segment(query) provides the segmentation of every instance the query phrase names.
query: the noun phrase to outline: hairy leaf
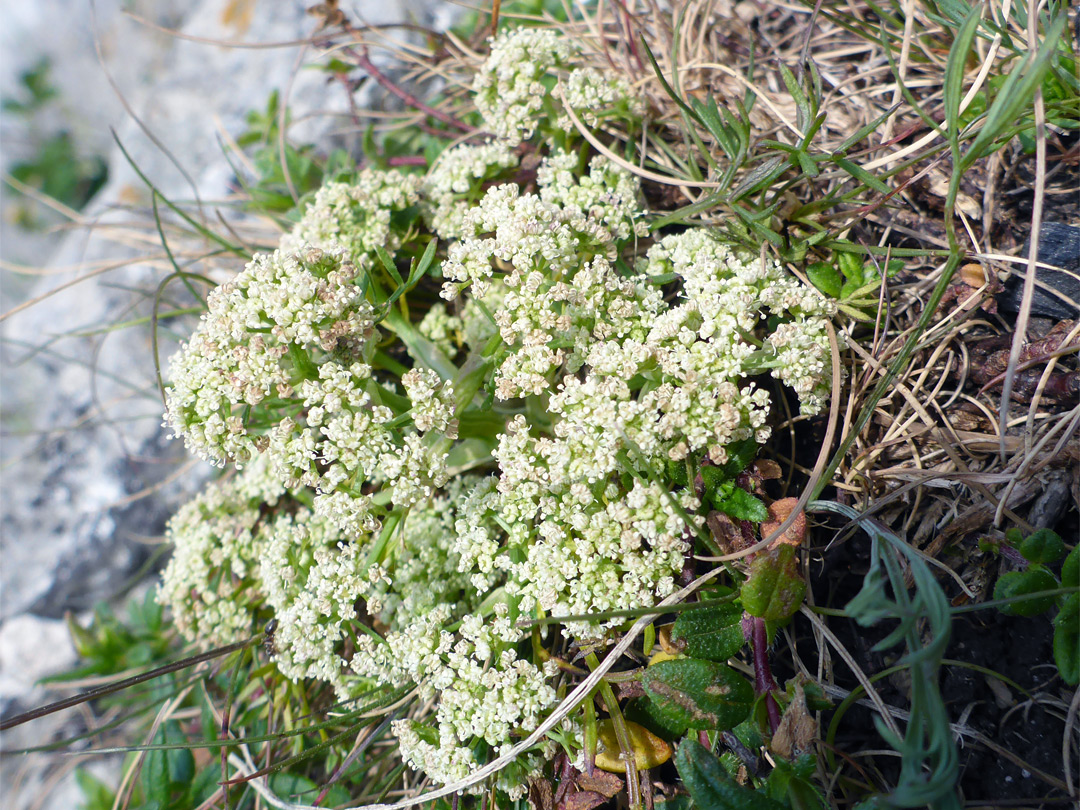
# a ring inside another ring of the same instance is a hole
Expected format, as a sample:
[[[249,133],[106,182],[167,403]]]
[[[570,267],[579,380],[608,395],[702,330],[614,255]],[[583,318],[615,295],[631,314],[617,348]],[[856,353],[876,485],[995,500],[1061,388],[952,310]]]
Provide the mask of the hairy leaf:
[[[1049,571],[1041,566],[1034,565],[1027,570],[1011,572],[1001,576],[995,585],[994,596],[995,600],[1012,599],[1034,593],[1057,588],[1058,582]],[[1023,599],[1000,607],[1001,612],[1011,615],[1028,617],[1040,614],[1050,609],[1054,604],[1053,596]]]
[[[753,689],[749,682],[729,667],[716,662],[687,658],[660,662],[646,669],[642,683],[647,694],[655,701],[656,707],[675,722],[680,722],[693,729],[730,729],[747,717],[754,699]]]
[[[738,604],[732,603],[702,610],[683,612],[672,627],[671,636],[672,641],[685,641],[685,654],[691,657],[723,662],[738,652],[744,642],[741,624],[742,609]]]
[[[756,557],[751,565],[749,579],[742,585],[741,596],[743,607],[751,615],[771,621],[778,621],[788,618],[798,610],[806,594],[806,584],[799,572],[795,547],[782,543]]]
[[[1065,546],[1061,538],[1052,530],[1043,528],[1035,532],[1023,540],[1019,549],[1022,556],[1030,562],[1046,564],[1057,561],[1065,552]]]
[[[701,810],[787,810],[784,805],[769,798],[763,793],[741,786],[730,777],[717,757],[710,751],[694,740],[686,739],[680,744],[675,757],[676,767],[697,808]]]
[[[1058,614],[1054,620],[1054,636],[1053,643],[1054,659],[1063,680],[1071,686],[1076,686],[1080,681],[1080,594],[1072,594],[1065,599]]]

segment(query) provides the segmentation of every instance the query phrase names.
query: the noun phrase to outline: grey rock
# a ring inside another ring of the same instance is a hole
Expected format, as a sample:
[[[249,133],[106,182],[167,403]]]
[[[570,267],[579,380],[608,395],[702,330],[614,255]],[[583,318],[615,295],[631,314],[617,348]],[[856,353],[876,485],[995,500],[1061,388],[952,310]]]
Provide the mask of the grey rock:
[[[170,267],[143,258],[160,249],[147,228],[149,196],[138,175],[111,140],[110,125],[132,159],[167,198],[204,200],[207,213],[234,191],[235,175],[221,149],[220,136],[241,133],[247,111],[264,108],[270,92],[290,87],[291,138],[358,149],[361,134],[351,131],[347,93],[316,70],[297,70],[299,47],[236,49],[161,34],[120,14],[123,6],[192,37],[215,41],[278,42],[298,40],[314,28],[303,1],[220,0],[139,2],[96,0],[105,61],[142,125],[126,119],[98,66],[89,32],[88,1],[46,0],[36,3],[0,0],[4,64],[0,70],[0,93],[38,54],[35,43],[48,43],[80,144],[108,155],[109,181],[80,223],[94,227],[12,240],[7,229],[0,237],[6,259],[50,267],[41,279],[4,290],[3,310],[39,296],[43,300],[0,321],[0,379],[4,416],[0,535],[0,702],[9,707],[32,705],[40,696],[30,687],[36,672],[68,667],[74,662],[60,618],[66,610],[80,611],[125,589],[155,551],[167,517],[204,482],[212,470],[187,458],[180,443],[166,439],[148,328],[144,325],[102,333],[101,326],[148,316],[155,288]],[[3,781],[10,786],[16,768],[19,788],[4,804],[21,810],[37,800],[52,774],[69,771],[41,806],[76,806],[68,761],[44,758],[4,765]],[[424,0],[359,1],[347,4],[353,18],[370,23],[429,20]],[[26,737],[5,735],[5,748],[45,741],[62,732],[63,725],[31,723]],[[162,363],[193,322],[163,329]],[[150,239],[132,240],[130,224],[138,218]],[[181,171],[144,130],[150,130],[185,169]],[[4,119],[5,162],[12,122]],[[233,213],[233,224],[250,224],[241,213]]]
[[[136,328],[89,336],[81,335],[114,321],[149,316],[154,288],[168,269],[138,262],[139,256],[158,249],[151,240],[135,245],[116,244],[111,229],[135,218],[120,203],[137,202],[136,214],[150,227],[145,186],[115,146],[109,155],[110,180],[86,216],[94,230],[72,234],[60,242],[50,264],[57,270],[31,291],[33,297],[56,291],[50,298],[3,321],[2,380],[7,438],[3,446],[5,485],[0,552],[5,564],[0,575],[0,621],[26,610],[53,617],[110,596],[147,557],[148,545],[135,541],[161,535],[165,518],[206,474],[177,476],[185,457],[178,443],[165,442],[148,328]],[[168,198],[221,200],[231,193],[235,177],[220,145],[220,133],[239,134],[247,111],[263,108],[271,91],[291,87],[288,103],[299,125],[289,133],[297,139],[325,141],[348,113],[345,90],[318,71],[297,69],[298,48],[240,49],[169,37],[129,101],[146,130],[152,132],[186,170],[182,172],[136,122],[121,124],[117,136],[134,162]],[[215,41],[283,42],[299,39],[314,27],[303,2],[264,4],[205,0],[184,10],[184,35]],[[370,23],[402,19],[406,12],[399,3],[356,3],[357,15]],[[114,53],[140,50],[123,38],[149,37],[160,46],[158,34],[125,18],[110,46]],[[133,263],[64,289],[85,269],[127,258]],[[332,137],[356,149],[360,134]],[[236,23],[230,11],[251,8],[251,17]],[[163,364],[176,345],[174,340],[160,349]]]
[[[1080,317],[1080,227],[1060,222],[1043,222],[1040,229],[1037,256],[1038,261],[1061,269],[1037,268],[1036,280],[1042,287],[1036,286],[1032,294],[1031,314],[1048,318],[1069,319]],[[999,307],[1006,312],[1018,312],[1022,301],[1027,268],[1017,264],[1005,284],[1005,290],[997,296]],[[1030,236],[1019,255],[1026,258],[1030,249]]]

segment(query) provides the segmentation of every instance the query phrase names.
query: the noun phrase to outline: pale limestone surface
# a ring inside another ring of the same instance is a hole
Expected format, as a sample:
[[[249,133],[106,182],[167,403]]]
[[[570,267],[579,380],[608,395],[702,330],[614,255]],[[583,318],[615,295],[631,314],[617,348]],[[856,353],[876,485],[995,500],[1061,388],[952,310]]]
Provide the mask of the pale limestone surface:
[[[92,336],[71,336],[112,321],[149,315],[153,288],[166,271],[136,263],[73,285],[0,323],[0,388],[3,397],[2,508],[0,543],[0,711],[18,712],[56,696],[31,687],[38,678],[71,667],[76,660],[61,618],[69,610],[82,615],[98,600],[112,598],[149,556],[168,516],[210,471],[204,467],[187,467],[181,444],[165,439],[148,331],[145,327]],[[146,207],[150,195],[113,143],[110,126],[138,165],[167,197],[220,200],[234,188],[234,173],[222,153],[221,136],[241,133],[248,110],[262,110],[271,91],[289,88],[294,138],[356,149],[360,136],[348,132],[346,91],[315,70],[297,70],[300,47],[231,49],[169,36],[121,14],[121,7],[192,37],[260,43],[293,41],[312,31],[315,22],[295,0],[96,0],[96,24],[105,67],[95,54],[90,0],[0,0],[0,95],[11,95],[20,71],[49,55],[62,104],[31,126],[6,114],[0,122],[0,161],[5,169],[32,152],[37,138],[61,128],[71,128],[82,150],[108,156],[109,182],[84,214],[99,228],[25,236],[4,225],[0,245],[4,262],[47,266],[44,278],[3,273],[3,310],[69,283],[87,269],[159,249],[154,243],[117,245],[100,226],[132,219],[117,203]],[[45,794],[50,774],[72,760],[6,758],[0,769],[0,791],[12,809],[77,806],[78,793],[69,773]],[[375,23],[407,19],[430,24],[425,0],[353,0],[347,9],[354,20]],[[77,715],[71,713],[22,727],[0,741],[5,749],[42,743],[79,730]],[[142,123],[179,160],[191,183],[127,114],[105,75],[107,70]]]

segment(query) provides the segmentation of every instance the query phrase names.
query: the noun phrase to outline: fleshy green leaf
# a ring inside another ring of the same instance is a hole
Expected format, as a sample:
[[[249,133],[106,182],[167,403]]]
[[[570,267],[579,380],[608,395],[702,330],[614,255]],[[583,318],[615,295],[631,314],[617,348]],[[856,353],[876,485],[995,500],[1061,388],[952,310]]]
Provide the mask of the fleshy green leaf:
[[[691,657],[723,662],[736,654],[743,645],[744,641],[741,625],[742,609],[739,605],[733,603],[694,611],[688,611],[681,614],[672,628],[671,637],[673,641],[685,641],[685,653]]]
[[[1063,680],[1071,686],[1076,686],[1080,681],[1080,594],[1072,594],[1063,601],[1060,611],[1054,620],[1054,634],[1053,643],[1054,659]]]
[[[780,544],[757,556],[751,564],[749,577],[742,587],[741,600],[746,611],[752,615],[771,621],[778,621],[788,618],[798,610],[806,593],[806,584],[799,571],[794,547],[787,544]]]
[[[1066,587],[1076,587],[1080,586],[1080,545],[1076,545],[1066,558],[1063,564],[1061,572],[1061,584]]]
[[[838,267],[844,278],[850,281],[862,283],[864,275],[863,269],[865,261],[863,256],[849,252],[839,251],[835,254]]]
[[[766,786],[766,792],[772,798],[786,800],[801,810],[823,810],[827,806],[819,790],[814,782],[814,774],[816,767],[816,761],[812,755],[806,754],[791,762],[778,757],[773,770],[769,775]]]
[[[1013,599],[1037,592],[1051,590],[1058,588],[1058,582],[1049,571],[1040,566],[1034,565],[1027,570],[1012,572],[1002,575],[995,585],[994,600]],[[1000,607],[1001,612],[1009,615],[1029,617],[1043,613],[1053,607],[1054,599],[1050,595],[1033,599],[1024,599],[1011,604],[1007,604]]]
[[[837,269],[831,264],[827,262],[815,262],[807,267],[806,274],[811,283],[823,293],[833,298],[839,298],[843,284],[843,278]]]
[[[646,692],[656,703],[656,708],[664,713],[672,722],[685,724],[688,728],[727,730],[742,722],[748,714],[754,699],[753,689],[749,682],[729,667],[715,662],[689,658],[659,662],[647,668],[643,676],[642,684]]]
[[[713,505],[720,511],[734,518],[759,523],[769,519],[768,511],[763,502],[759,499],[739,487],[732,487],[729,493],[722,493],[718,490],[713,499]]]
[[[1052,530],[1043,528],[1038,530],[1023,540],[1019,549],[1022,556],[1030,562],[1035,563],[1048,564],[1056,561],[1065,553],[1065,546],[1061,538]]]
[[[757,456],[760,446],[755,439],[750,438],[731,443],[725,448],[729,459],[720,468],[726,476],[733,478],[744,470]]]
[[[673,741],[687,734],[688,727],[681,717],[676,717],[649,697],[645,696],[633,700],[628,704],[623,714],[627,720],[635,722],[662,738]]]
[[[697,808],[701,810],[787,810],[784,805],[769,798],[763,793],[739,785],[728,775],[719,759],[710,751],[694,740],[686,739],[679,746],[675,756],[676,767]]]

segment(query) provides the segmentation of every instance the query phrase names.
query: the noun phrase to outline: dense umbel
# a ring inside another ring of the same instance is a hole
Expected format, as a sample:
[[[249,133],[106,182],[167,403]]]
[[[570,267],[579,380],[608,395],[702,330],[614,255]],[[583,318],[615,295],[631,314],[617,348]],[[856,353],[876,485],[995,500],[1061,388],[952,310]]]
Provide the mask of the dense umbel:
[[[827,325],[836,305],[762,256],[739,253],[702,227],[648,242],[638,178],[601,156],[590,157],[565,121],[567,106],[590,125],[615,118],[630,128],[642,112],[625,85],[575,65],[575,47],[551,30],[514,29],[498,37],[474,82],[475,102],[491,139],[445,150],[426,177],[370,168],[324,186],[274,254],[257,254],[242,273],[210,294],[200,327],[173,360],[166,421],[201,458],[242,470],[213,484],[175,516],[168,531],[176,549],[159,591],[184,636],[206,646],[234,641],[275,618],[274,660],[285,678],[326,680],[343,700],[379,685],[416,684],[431,710],[393,723],[403,759],[439,783],[458,781],[540,724],[556,702],[555,663],[546,651],[557,634],[521,630],[519,620],[652,606],[671,593],[705,517],[684,470],[725,463],[731,444],[768,438],[769,391],[747,379],[767,372],[796,391],[804,413],[820,411],[831,384]],[[512,797],[522,795],[528,773],[561,748],[580,764],[583,744],[571,717],[500,782]],[[622,621],[564,623],[564,639],[596,641]],[[441,300],[418,295],[442,275]]]

